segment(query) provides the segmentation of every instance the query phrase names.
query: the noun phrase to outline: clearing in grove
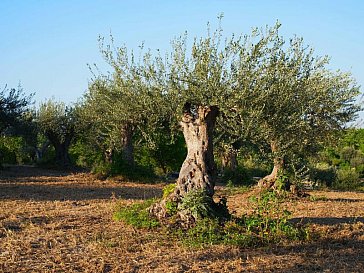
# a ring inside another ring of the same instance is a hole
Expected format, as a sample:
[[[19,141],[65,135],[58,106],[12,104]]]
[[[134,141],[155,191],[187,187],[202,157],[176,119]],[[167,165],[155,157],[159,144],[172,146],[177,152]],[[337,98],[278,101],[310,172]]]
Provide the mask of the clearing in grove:
[[[364,272],[364,193],[356,192],[310,191],[311,197],[288,202],[293,220],[308,223],[312,238],[304,242],[292,242],[275,246],[255,248],[242,248],[235,246],[214,245],[198,248],[189,248],[174,238],[156,230],[136,229],[121,222],[115,222],[112,217],[116,207],[155,197],[161,197],[164,184],[144,184],[121,181],[116,179],[100,180],[87,173],[74,173],[40,169],[28,166],[11,166],[0,172],[0,272],[169,272]],[[223,193],[228,194],[228,208],[239,215],[249,211],[248,197],[251,192],[229,191],[220,185],[217,189],[217,195]]]

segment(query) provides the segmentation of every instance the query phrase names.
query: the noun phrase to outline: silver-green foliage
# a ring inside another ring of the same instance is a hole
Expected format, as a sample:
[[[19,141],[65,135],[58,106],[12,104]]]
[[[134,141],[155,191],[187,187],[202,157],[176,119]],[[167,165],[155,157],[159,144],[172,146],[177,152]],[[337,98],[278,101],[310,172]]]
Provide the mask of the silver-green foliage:
[[[40,129],[51,141],[55,141],[61,143],[74,134],[75,130],[76,122],[76,118],[74,108],[68,106],[62,102],[58,102],[51,100],[41,103],[38,110],[36,114],[36,121]]]

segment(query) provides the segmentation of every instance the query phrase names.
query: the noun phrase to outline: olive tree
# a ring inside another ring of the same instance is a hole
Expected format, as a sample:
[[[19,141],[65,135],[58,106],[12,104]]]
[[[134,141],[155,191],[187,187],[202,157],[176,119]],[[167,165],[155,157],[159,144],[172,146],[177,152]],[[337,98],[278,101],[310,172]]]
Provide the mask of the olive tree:
[[[21,119],[24,113],[28,111],[33,95],[25,95],[23,90],[20,85],[17,90],[13,88],[9,90],[6,86],[0,93],[0,134],[2,134],[11,127],[16,125]]]
[[[111,45],[104,45],[104,38],[100,38],[100,50],[105,60],[113,70],[106,75],[98,75],[93,79],[85,96],[84,105],[86,115],[90,121],[97,135],[106,146],[104,150],[110,155],[114,149],[121,151],[124,162],[130,165],[134,165],[134,141],[137,137],[139,142],[144,141],[150,148],[155,149],[156,145],[160,138],[160,132],[166,130],[170,123],[165,108],[163,95],[158,92],[154,92],[154,88],[160,90],[160,77],[151,76],[151,67],[148,63],[149,53],[136,59],[133,52],[129,52],[125,46],[115,47],[111,36]]]
[[[167,203],[173,201],[180,207],[185,197],[191,192],[200,192],[212,201],[216,177],[216,167],[214,157],[214,142],[220,143],[219,146],[237,149],[246,140],[257,143],[264,147],[269,146],[274,156],[275,169],[267,181],[274,180],[278,168],[283,165],[284,156],[307,149],[311,143],[317,143],[324,140],[333,130],[340,129],[344,123],[352,119],[358,109],[353,103],[358,90],[351,77],[343,73],[332,73],[326,68],[327,58],[314,58],[312,50],[306,48],[300,38],[293,38],[287,46],[279,33],[280,23],[270,28],[254,29],[250,35],[233,36],[224,40],[221,28],[201,38],[195,38],[190,45],[186,34],[172,41],[172,52],[161,57],[160,52],[154,57],[149,50],[136,61],[133,54],[128,54],[125,47],[118,48],[115,56],[108,46],[104,52],[105,57],[113,67],[112,82],[123,102],[119,104],[118,120],[124,125],[130,124],[139,129],[147,138],[158,130],[158,124],[167,120],[172,128],[180,128],[183,133],[187,148],[187,156],[181,167],[174,192],[159,203],[152,206],[149,211],[160,219],[168,215]],[[115,93],[112,100],[119,98]]]
[[[23,119],[24,115],[28,112],[32,100],[33,94],[26,96],[21,86],[19,85],[17,89],[13,88],[9,90],[6,86],[0,92],[0,135],[10,135],[19,134],[19,129],[21,124],[23,124]],[[0,163],[1,165],[3,155],[0,150]]]
[[[52,99],[40,104],[39,108],[37,112],[36,121],[38,125],[40,130],[48,139],[54,148],[56,153],[56,163],[62,166],[69,166],[71,163],[68,151],[72,141],[75,135],[76,129],[76,122],[77,118],[75,114],[74,108],[67,106],[62,102],[57,102]]]
[[[181,37],[173,42],[173,51],[168,60],[168,66],[165,70],[166,78],[165,96],[172,107],[171,113],[179,124],[184,136],[188,152],[180,171],[175,190],[172,194],[160,203],[151,208],[151,212],[159,218],[165,217],[168,213],[165,205],[171,200],[177,203],[177,208],[182,202],[183,198],[191,192],[200,191],[212,200],[216,178],[216,167],[214,159],[214,137],[225,142],[228,147],[247,137],[259,112],[259,108],[252,107],[261,95],[260,91],[261,64],[266,57],[274,31],[269,31],[266,36],[256,29],[251,35],[234,37],[234,35],[228,39],[222,39],[222,30],[218,29],[207,37],[194,40],[190,49],[188,49],[187,35]]]
[[[302,38],[294,37],[287,44],[277,31],[272,42],[272,46],[269,52],[268,57],[262,65],[261,89],[262,99],[256,106],[259,110],[256,139],[258,144],[269,147],[268,153],[273,159],[273,171],[261,180],[260,184],[269,187],[273,186],[278,177],[284,170],[286,161],[291,161],[299,155],[301,160],[308,155],[317,152],[317,147],[334,136],[336,132],[343,129],[348,122],[352,121],[360,107],[355,104],[356,97],[359,93],[359,89],[354,80],[349,74],[338,71],[334,72],[328,70],[329,58],[314,56],[314,50],[304,45]]]

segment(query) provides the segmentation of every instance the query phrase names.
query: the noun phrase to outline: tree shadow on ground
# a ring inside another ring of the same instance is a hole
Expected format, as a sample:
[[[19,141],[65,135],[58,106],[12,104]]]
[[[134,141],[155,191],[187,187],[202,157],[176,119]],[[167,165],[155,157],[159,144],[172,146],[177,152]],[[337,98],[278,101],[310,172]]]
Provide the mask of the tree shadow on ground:
[[[47,169],[34,166],[30,165],[6,165],[0,172],[0,181],[13,180],[15,181],[20,180],[25,180],[28,178],[41,177],[45,176],[54,177],[64,177],[74,173],[78,173],[82,171],[78,170],[74,169],[75,170],[67,169],[69,170],[63,169],[64,170],[58,169]]]
[[[200,264],[201,261],[225,261],[224,264],[231,264],[231,261],[239,261],[237,268],[232,265],[231,272],[313,272],[364,272],[364,241],[351,238],[345,239],[327,239],[320,240],[297,244],[293,246],[274,246],[262,248],[255,248],[247,249],[243,248],[239,250],[232,248],[230,250],[218,251],[212,251],[208,248],[193,255],[193,259],[189,260],[189,264],[184,263],[187,260],[182,258],[181,262],[186,268],[186,270],[190,269],[190,264]]]
[[[66,200],[75,201],[97,199],[108,199],[112,198],[133,199],[138,199],[142,200],[161,196],[161,191],[160,187],[151,185],[122,184],[108,182],[104,182],[97,180],[86,174],[78,173],[73,173],[69,171],[51,170],[38,168],[31,166],[10,166],[0,173],[0,200],[23,200],[46,201],[64,201]]]
[[[333,199],[328,199],[324,201],[322,201],[320,202],[325,202],[325,201],[330,202],[339,202],[348,203],[363,202],[363,200],[361,199],[356,199],[340,198],[331,198]]]
[[[108,199],[112,198],[133,199],[138,199],[142,200],[157,197],[161,197],[162,193],[162,189],[155,187],[138,187],[125,185],[113,187],[107,186],[100,187],[87,185],[43,185],[39,184],[35,185],[17,184],[0,184],[0,200],[23,200],[46,201],[67,201],[65,200],[75,201],[97,199]]]
[[[294,218],[290,219],[290,222],[294,223],[311,224],[326,225],[331,226],[339,224],[351,224],[357,222],[363,222],[364,224],[364,217],[302,217],[298,218]]]

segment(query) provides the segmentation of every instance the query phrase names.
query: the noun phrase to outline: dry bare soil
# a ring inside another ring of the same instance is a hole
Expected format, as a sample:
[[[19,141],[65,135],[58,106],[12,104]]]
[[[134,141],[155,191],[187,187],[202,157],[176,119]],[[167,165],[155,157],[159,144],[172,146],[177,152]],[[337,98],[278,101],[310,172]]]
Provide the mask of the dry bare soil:
[[[108,180],[102,181],[84,173],[70,173],[24,167],[9,167],[0,173],[0,272],[236,272],[364,272],[364,193],[344,192],[310,192],[316,197],[294,201],[289,203],[294,219],[310,222],[310,230],[319,235],[304,243],[294,242],[287,244],[254,249],[245,249],[229,246],[212,246],[196,249],[189,249],[166,235],[161,235],[157,231],[137,230],[120,222],[112,221],[112,215],[117,204],[125,205],[148,198],[160,196],[163,184],[150,185]],[[249,211],[249,204],[246,200],[249,193],[237,193],[229,195],[228,206],[239,214]]]

